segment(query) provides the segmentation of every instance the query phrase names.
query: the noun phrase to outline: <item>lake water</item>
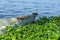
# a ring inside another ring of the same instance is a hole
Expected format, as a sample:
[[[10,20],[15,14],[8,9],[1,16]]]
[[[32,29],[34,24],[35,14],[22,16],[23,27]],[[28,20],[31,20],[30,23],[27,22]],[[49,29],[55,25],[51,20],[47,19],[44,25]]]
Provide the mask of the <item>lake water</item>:
[[[0,18],[7,17],[11,17],[22,16],[32,14],[34,12],[38,12],[39,13],[38,17],[45,16],[56,16],[60,15],[60,0],[0,0]]]

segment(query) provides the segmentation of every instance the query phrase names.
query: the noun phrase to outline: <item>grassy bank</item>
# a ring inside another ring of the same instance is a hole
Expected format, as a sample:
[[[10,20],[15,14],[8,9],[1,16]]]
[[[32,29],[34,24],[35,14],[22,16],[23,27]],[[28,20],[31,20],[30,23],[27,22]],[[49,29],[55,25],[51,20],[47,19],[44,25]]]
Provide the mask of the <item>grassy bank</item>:
[[[8,26],[6,29],[6,31],[4,35],[0,35],[0,40],[60,40],[60,15],[59,17],[55,16],[56,17],[52,17],[46,18],[48,17],[44,17],[37,19],[34,23],[30,23],[24,26],[19,26],[15,29]]]

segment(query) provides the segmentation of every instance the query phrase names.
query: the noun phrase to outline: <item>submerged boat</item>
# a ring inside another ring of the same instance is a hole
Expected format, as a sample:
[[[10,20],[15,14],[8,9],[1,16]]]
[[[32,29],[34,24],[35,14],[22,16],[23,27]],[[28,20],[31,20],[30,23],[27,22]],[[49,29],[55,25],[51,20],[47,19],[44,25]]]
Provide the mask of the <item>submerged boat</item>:
[[[5,26],[10,26],[14,27],[14,25],[18,25],[22,26],[28,23],[33,22],[34,22],[35,17],[39,14],[37,13],[32,13],[31,15],[23,16],[18,16],[15,18],[0,18],[0,29],[3,29],[7,27]]]

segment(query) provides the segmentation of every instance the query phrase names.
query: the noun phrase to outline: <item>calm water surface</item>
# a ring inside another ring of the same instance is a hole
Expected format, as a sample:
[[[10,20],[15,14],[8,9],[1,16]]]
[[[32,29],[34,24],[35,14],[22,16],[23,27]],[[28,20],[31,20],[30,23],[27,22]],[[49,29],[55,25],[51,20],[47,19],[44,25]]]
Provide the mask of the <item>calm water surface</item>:
[[[56,16],[60,15],[60,0],[0,0],[0,18],[8,17],[12,17],[21,16],[32,14],[34,12],[38,12],[39,13],[38,17],[45,16]]]

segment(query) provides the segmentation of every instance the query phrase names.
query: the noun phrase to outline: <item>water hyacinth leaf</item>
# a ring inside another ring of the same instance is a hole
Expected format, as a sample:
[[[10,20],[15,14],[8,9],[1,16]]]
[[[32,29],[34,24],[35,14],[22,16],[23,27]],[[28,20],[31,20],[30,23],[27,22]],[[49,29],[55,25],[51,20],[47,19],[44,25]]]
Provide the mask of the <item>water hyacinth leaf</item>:
[[[47,18],[48,17],[43,17],[41,18],[37,20],[36,19],[34,23],[30,23],[23,26],[18,26],[15,28],[14,28],[10,26],[9,25],[6,29],[6,31],[5,35],[0,35],[0,39],[5,40],[56,40],[60,39],[59,36],[60,38],[60,20],[59,22],[60,18],[60,17],[53,17]],[[55,22],[54,23],[54,21],[55,21]]]

